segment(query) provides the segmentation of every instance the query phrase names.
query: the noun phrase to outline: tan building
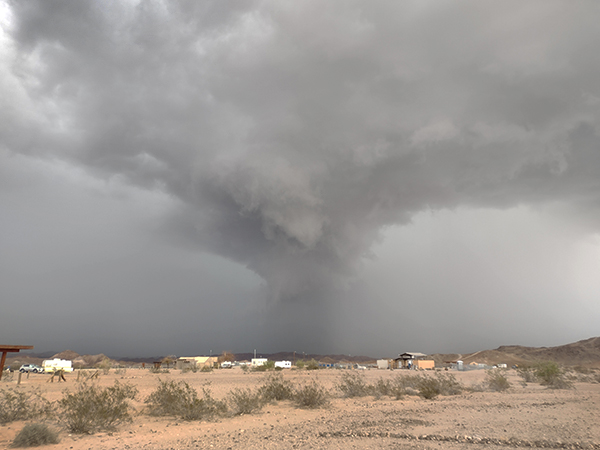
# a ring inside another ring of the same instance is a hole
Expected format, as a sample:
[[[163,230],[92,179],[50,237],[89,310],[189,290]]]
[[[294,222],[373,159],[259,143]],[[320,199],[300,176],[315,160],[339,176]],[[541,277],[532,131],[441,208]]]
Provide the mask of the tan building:
[[[194,356],[192,357],[181,357],[177,359],[176,366],[177,369],[182,370],[187,367],[200,369],[203,367],[215,367],[218,362],[218,356]]]

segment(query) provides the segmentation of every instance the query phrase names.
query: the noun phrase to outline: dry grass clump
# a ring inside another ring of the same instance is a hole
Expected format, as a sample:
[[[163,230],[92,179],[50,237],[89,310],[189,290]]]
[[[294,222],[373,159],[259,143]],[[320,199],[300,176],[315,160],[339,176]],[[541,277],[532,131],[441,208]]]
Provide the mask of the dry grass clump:
[[[29,393],[18,391],[11,389],[0,389],[0,424],[5,424],[13,421],[33,419],[44,416],[50,413],[52,407],[51,403],[42,396],[39,392]]]
[[[292,399],[294,392],[292,383],[290,381],[284,380],[283,374],[278,372],[270,374],[266,377],[264,384],[259,389],[259,393],[265,402],[288,400]]]
[[[486,377],[484,383],[487,388],[492,391],[499,392],[503,392],[509,389],[511,385],[506,376],[506,369],[492,369],[486,371]]]
[[[225,414],[227,410],[227,406],[224,402],[213,399],[210,392],[204,388],[203,393],[203,398],[199,398],[196,390],[183,381],[177,383],[173,381],[168,382],[159,380],[159,387],[147,397],[144,402],[148,405],[148,414],[155,416],[174,416],[189,421],[211,419],[217,416],[221,416]]]
[[[102,389],[93,384],[81,383],[74,393],[65,390],[65,396],[57,402],[60,412],[59,417],[69,432],[80,434],[91,434],[100,430],[112,430],[122,423],[132,421],[130,411],[131,407],[128,400],[134,399],[137,394],[137,388],[127,384],[119,384],[116,380],[114,386]]]
[[[261,409],[264,404],[263,398],[260,392],[253,392],[248,388],[245,389],[237,388],[230,391],[228,400],[231,407],[230,411],[234,415],[250,414]]]
[[[341,391],[342,395],[347,398],[362,397],[369,395],[374,391],[373,387],[366,383],[364,376],[361,374],[353,372],[346,372],[341,375],[340,382],[336,386],[339,391]]]
[[[524,384],[534,382],[536,381],[536,377],[534,369],[530,367],[520,367],[517,369],[517,373],[522,379],[522,383]]]
[[[396,380],[394,387],[397,398],[401,398],[405,394],[411,395],[417,394],[426,399],[432,399],[440,395],[446,396],[457,395],[463,392],[464,388],[456,379],[454,375],[450,374],[443,374],[437,373],[434,377],[427,374],[421,375],[417,375],[399,376]]]
[[[307,409],[315,409],[324,407],[329,404],[329,397],[326,390],[319,384],[315,381],[303,385],[296,389],[295,388],[293,399],[295,405],[300,408]]]
[[[44,424],[34,423],[25,425],[23,429],[17,434],[14,440],[11,444],[11,447],[15,448],[38,447],[36,446],[55,444],[59,443],[58,433]]]

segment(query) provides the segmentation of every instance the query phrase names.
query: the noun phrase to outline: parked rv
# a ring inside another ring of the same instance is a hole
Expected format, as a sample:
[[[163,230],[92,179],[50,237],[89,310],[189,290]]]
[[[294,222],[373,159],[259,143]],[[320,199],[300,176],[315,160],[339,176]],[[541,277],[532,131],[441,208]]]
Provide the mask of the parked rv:
[[[72,361],[68,360],[63,360],[56,358],[55,359],[43,361],[43,368],[45,372],[50,373],[56,372],[58,370],[62,370],[65,372],[72,372],[73,370],[72,365]]]

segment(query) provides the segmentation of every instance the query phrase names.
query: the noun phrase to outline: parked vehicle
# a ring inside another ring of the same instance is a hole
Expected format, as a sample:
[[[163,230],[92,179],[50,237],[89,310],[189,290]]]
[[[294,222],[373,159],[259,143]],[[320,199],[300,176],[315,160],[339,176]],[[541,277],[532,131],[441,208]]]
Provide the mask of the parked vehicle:
[[[24,364],[20,367],[19,372],[24,373],[30,372],[37,373],[43,373],[44,369],[41,367],[37,365],[33,364]]]

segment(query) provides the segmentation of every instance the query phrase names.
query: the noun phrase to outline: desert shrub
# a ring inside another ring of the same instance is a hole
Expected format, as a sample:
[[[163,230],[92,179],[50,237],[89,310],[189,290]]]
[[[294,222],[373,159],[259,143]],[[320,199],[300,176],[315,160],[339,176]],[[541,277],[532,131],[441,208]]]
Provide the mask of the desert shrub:
[[[535,376],[540,383],[540,384],[552,389],[564,389],[572,387],[572,384],[566,380],[563,369],[556,362],[550,361],[542,362],[535,365],[534,370]]]
[[[399,376],[392,385],[393,391],[397,399],[401,398],[405,394],[412,394],[418,392],[419,395],[427,399],[432,399],[440,395],[448,396],[460,394],[464,389],[452,374],[435,373],[435,376],[425,375],[417,375]]]
[[[297,360],[295,364],[297,368],[301,369],[305,367],[306,364],[305,361],[301,360]]]
[[[502,392],[508,390],[511,386],[511,385],[506,376],[506,371],[501,369],[492,369],[487,371],[486,372],[486,377],[484,383],[490,390],[498,392]]]
[[[518,367],[517,372],[518,376],[522,378],[524,384],[525,383],[530,383],[536,381],[536,377],[534,369],[530,367]]]
[[[326,406],[329,402],[329,397],[326,390],[319,384],[315,381],[310,382],[310,383],[303,385],[296,389],[295,388],[293,399],[295,405],[300,408],[309,409],[314,409]]]
[[[264,403],[260,392],[253,392],[249,389],[236,388],[230,391],[228,400],[231,407],[231,413],[234,415],[250,414],[261,409]]]
[[[255,366],[252,367],[252,371],[259,372],[264,372],[273,370],[275,367],[275,362],[273,361],[268,360],[263,364]]]
[[[244,373],[247,373],[249,371],[249,367],[245,364],[240,366],[242,367],[241,368]]]
[[[401,375],[396,378],[395,383],[398,387],[402,387],[405,391],[416,390],[418,389],[419,384],[421,380],[421,376],[417,375]]]
[[[574,372],[582,374],[588,375],[593,373],[592,369],[586,367],[580,366],[574,366],[572,369]]]
[[[116,380],[113,386],[102,389],[95,385],[84,382],[80,384],[75,392],[65,391],[64,397],[58,401],[61,420],[69,432],[80,434],[90,434],[100,430],[110,430],[116,428],[119,424],[131,421],[129,400],[134,399],[137,394],[137,388],[127,384],[119,384]]]
[[[204,373],[208,372],[212,372],[213,371],[213,367],[209,365],[205,365],[201,367],[200,372],[204,372]]]
[[[314,359],[312,359],[306,363],[305,368],[307,370],[318,370],[319,368],[319,363]]]
[[[279,373],[274,373],[268,375],[263,385],[259,388],[259,392],[264,402],[287,400],[293,398],[293,387],[291,382],[284,379],[283,374]]]
[[[59,443],[58,433],[44,424],[34,423],[25,425],[21,431],[16,436],[10,447],[22,448],[27,447],[34,447],[44,445],[55,444]]]
[[[182,381],[177,383],[173,381],[168,382],[159,380],[159,387],[147,397],[144,402],[148,405],[148,414],[155,416],[175,416],[187,421],[196,420],[211,419],[217,416],[224,415],[227,409],[226,405],[224,402],[213,399],[209,390],[203,388],[203,398],[199,398],[196,390],[187,383]]]
[[[342,393],[343,396],[349,398],[368,396],[371,392],[371,388],[365,381],[364,376],[355,372],[346,372],[341,375],[340,381],[336,386]]]
[[[97,367],[102,370],[102,371],[105,375],[109,373],[112,366],[112,363],[110,359],[106,358],[104,358],[101,362],[97,364]]]
[[[436,373],[436,379],[438,380],[440,388],[440,394],[446,396],[457,395],[463,392],[464,388],[456,379],[456,378],[453,374],[445,373]]]
[[[10,383],[11,382],[14,380],[14,372],[9,370],[5,370],[5,372],[3,373],[1,381],[4,382]]]
[[[169,369],[165,369],[158,367],[157,367],[154,366],[149,369],[150,373],[157,374],[166,374],[170,373],[170,371]]]
[[[370,387],[373,393],[376,397],[383,396],[393,396],[395,395],[393,387],[394,387],[391,380],[384,380],[380,378]]]
[[[441,394],[441,389],[439,381],[436,379],[425,374],[419,381],[418,386],[419,395],[427,399],[432,399],[436,397]]]
[[[197,373],[198,371],[198,369],[196,365],[194,364],[186,364],[188,365],[184,365],[181,370],[181,373],[190,373],[188,372]]]
[[[39,392],[29,393],[18,391],[11,389],[0,389],[0,424],[4,424],[18,420],[25,420],[32,419],[44,416],[50,413],[52,408],[51,403],[42,396]]]

